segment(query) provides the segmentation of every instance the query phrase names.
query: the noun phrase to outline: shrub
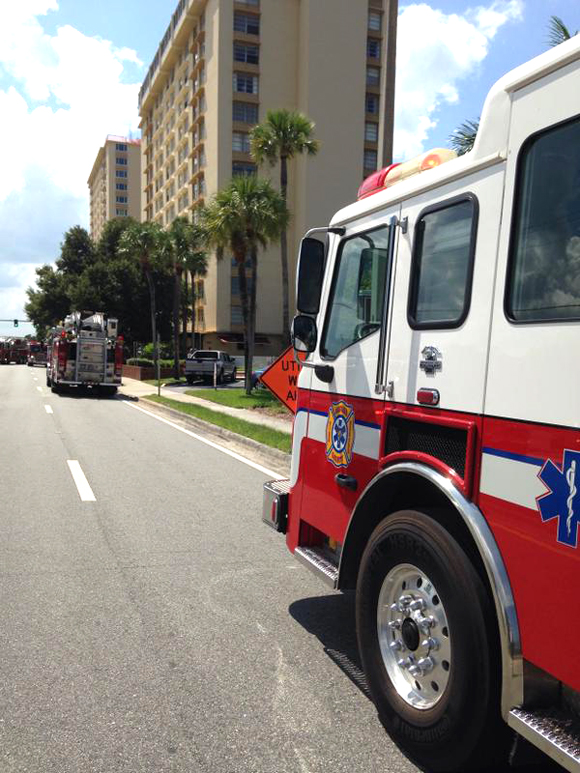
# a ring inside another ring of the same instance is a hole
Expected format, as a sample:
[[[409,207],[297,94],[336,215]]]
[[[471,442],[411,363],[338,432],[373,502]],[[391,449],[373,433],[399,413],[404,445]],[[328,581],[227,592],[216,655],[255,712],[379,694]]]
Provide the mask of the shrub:
[[[136,357],[138,358],[129,358],[126,363],[127,365],[131,365],[143,367],[154,367],[154,361],[150,359]]]

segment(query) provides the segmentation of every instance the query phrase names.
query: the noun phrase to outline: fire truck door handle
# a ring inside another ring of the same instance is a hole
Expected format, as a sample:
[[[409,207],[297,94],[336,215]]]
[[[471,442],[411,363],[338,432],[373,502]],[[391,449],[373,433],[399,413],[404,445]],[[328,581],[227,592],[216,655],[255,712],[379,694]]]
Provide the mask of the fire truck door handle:
[[[356,491],[358,486],[358,482],[356,478],[345,474],[340,473],[335,475],[335,480],[338,485],[349,490]]]

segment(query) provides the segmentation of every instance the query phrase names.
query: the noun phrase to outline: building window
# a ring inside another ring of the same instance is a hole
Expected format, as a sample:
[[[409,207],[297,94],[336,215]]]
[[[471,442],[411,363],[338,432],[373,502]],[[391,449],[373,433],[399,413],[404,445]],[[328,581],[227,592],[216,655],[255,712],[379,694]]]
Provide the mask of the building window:
[[[116,208],[116,216],[121,217],[126,217],[127,215],[128,214],[126,209],[118,208]]]
[[[127,186],[128,187],[126,183],[116,183],[116,189],[119,190],[127,190]]]
[[[205,316],[204,309],[199,307],[196,311],[196,315],[197,321],[200,325],[205,325]]]
[[[250,141],[248,133],[237,132],[233,132],[232,143],[232,150],[236,152],[249,153],[250,151]]]
[[[250,103],[240,102],[233,102],[233,120],[239,122],[254,124],[258,123],[258,105]]]
[[[380,69],[376,67],[367,67],[366,84],[372,86],[380,86]]]
[[[477,223],[477,207],[472,197],[452,204],[440,205],[423,214],[415,226],[414,252],[412,261],[408,316],[412,328],[436,328],[455,327],[463,323],[468,313],[471,290],[471,282]]]
[[[244,44],[236,42],[234,44],[234,61],[255,64],[259,64],[259,49],[257,46]]]
[[[368,29],[374,31],[381,31],[382,23],[382,15],[379,13],[370,11],[368,18]]]
[[[128,162],[127,159],[127,158],[120,157],[116,157],[116,164],[119,165],[124,165],[126,166]]]
[[[128,203],[128,197],[126,196],[116,196],[116,203],[119,203],[124,204]]]
[[[378,142],[378,124],[371,122],[365,122],[365,141],[370,142]]]
[[[379,110],[379,98],[377,95],[367,94],[366,97],[366,112],[370,114],[378,114]]]
[[[258,94],[258,76],[246,74],[247,73],[233,73],[233,88],[235,92],[253,94]]]
[[[370,38],[367,41],[367,57],[373,59],[380,59],[381,47],[380,41],[376,39]]]
[[[232,165],[232,176],[251,176],[257,174],[257,168],[255,164],[243,162],[234,162]]]
[[[231,306],[230,322],[231,326],[238,326],[243,324],[243,319],[242,308],[239,306]]]
[[[365,150],[364,155],[364,170],[370,170],[375,171],[377,168],[377,151],[373,150]]]
[[[260,31],[260,21],[258,16],[251,15],[238,12],[234,12],[234,31],[241,32],[248,34],[259,35]]]
[[[197,300],[201,301],[205,301],[205,287],[204,280],[199,280],[196,284],[195,292],[195,296]]]
[[[123,143],[116,143],[115,147],[116,151],[126,151],[129,149],[128,148],[127,144]]]

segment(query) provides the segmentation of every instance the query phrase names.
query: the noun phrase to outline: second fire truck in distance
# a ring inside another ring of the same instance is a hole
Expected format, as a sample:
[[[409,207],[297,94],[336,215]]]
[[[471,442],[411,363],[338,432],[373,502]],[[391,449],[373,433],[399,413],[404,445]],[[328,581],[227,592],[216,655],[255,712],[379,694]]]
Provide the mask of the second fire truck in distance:
[[[356,627],[361,661],[380,719],[397,744],[426,771],[498,770],[524,738],[569,771],[580,772],[580,356],[580,37],[575,37],[504,76],[488,94],[473,151],[451,160],[449,151],[434,151],[375,174],[361,189],[359,201],[335,214],[330,226],[310,231],[301,246],[293,336],[295,347],[309,353],[299,376],[290,479],[265,484],[263,520],[285,535],[290,551],[334,589],[356,589]]]
[[[82,312],[76,311],[66,317],[63,324],[53,329],[49,337],[47,357],[47,384],[55,393],[67,388],[76,388],[89,387],[97,389],[102,394],[115,394],[121,382],[123,358],[123,339],[118,334],[118,320],[100,312]]]
[[[30,368],[36,365],[41,365],[45,368],[47,361],[47,355],[46,344],[34,340],[27,342],[27,364]]]

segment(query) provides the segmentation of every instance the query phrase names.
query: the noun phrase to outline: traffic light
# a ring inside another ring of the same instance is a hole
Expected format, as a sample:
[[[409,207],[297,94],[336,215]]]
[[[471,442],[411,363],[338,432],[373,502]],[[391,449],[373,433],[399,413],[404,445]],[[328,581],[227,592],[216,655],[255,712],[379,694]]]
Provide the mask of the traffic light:
[[[19,326],[19,322],[18,319],[14,319],[14,327],[18,327]]]

